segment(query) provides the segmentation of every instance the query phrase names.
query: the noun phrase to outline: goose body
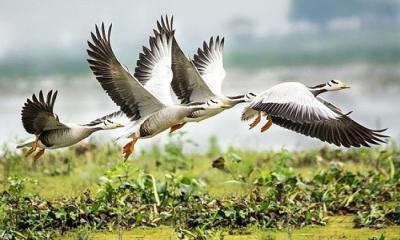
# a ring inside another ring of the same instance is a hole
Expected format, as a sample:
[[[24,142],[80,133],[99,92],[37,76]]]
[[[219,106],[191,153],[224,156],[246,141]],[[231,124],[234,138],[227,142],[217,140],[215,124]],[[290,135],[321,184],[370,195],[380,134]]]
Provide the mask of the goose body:
[[[380,134],[386,129],[380,130],[375,130],[367,128],[356,122],[348,116],[351,113],[345,113],[337,107],[320,97],[321,93],[329,91],[335,91],[348,88],[348,86],[337,80],[332,80],[324,84],[320,84],[313,87],[309,87],[297,82],[289,82],[278,84],[258,95],[243,111],[242,118],[244,121],[255,118],[254,122],[250,125],[250,129],[256,126],[259,122],[262,114],[266,116],[268,120],[261,130],[262,132],[267,130],[273,123],[277,125],[307,136],[313,137],[338,146],[351,147],[370,146],[370,144],[377,144],[382,143],[387,136]]]
[[[98,129],[89,127],[75,124],[65,124],[69,128],[45,131],[41,134],[40,133],[39,139],[37,143],[37,147],[44,149],[56,149],[71,146],[90,136],[93,133],[101,129]],[[19,148],[31,146],[35,141],[36,138],[32,138],[22,144],[17,146]]]
[[[96,25],[96,32],[91,34],[92,42],[88,42],[89,47],[88,52],[89,57],[88,61],[92,70],[98,81],[111,98],[120,108],[123,113],[129,118],[132,123],[120,138],[132,138],[131,142],[126,145],[123,149],[126,160],[133,151],[135,142],[141,138],[149,138],[154,136],[175,125],[179,124],[189,115],[193,112],[205,109],[218,107],[220,103],[216,102],[212,104],[204,102],[194,105],[174,105],[171,94],[165,86],[169,86],[172,79],[171,62],[172,35],[160,34],[156,32],[154,37],[150,37],[150,48],[143,47],[143,52],[139,56],[134,75],[130,74],[119,62],[115,56],[111,47],[110,37],[111,33],[111,25],[106,33],[103,23],[100,30]],[[145,82],[150,89],[144,88]]]
[[[87,124],[63,123],[59,120],[58,116],[53,112],[55,102],[57,95],[57,91],[49,91],[45,100],[42,90],[40,91],[38,97],[33,93],[32,99],[27,99],[22,110],[22,122],[24,127],[27,132],[35,135],[35,138],[29,140],[17,146],[17,148],[27,147],[31,146],[31,150],[28,151],[28,155],[34,152],[38,148],[42,149],[33,158],[38,159],[43,153],[45,149],[54,149],[66,147],[73,145],[88,137],[93,133],[100,130],[113,129],[124,126],[123,124],[118,122],[114,122],[121,113],[116,112],[95,120]]]

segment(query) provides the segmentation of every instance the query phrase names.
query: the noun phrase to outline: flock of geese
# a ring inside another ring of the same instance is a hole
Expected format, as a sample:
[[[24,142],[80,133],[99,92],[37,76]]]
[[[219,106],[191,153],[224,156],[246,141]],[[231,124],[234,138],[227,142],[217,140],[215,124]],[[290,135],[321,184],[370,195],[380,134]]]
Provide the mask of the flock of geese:
[[[127,159],[134,150],[135,142],[141,138],[150,138],[168,129],[173,132],[183,127],[186,123],[202,121],[235,106],[240,103],[248,103],[243,112],[241,119],[245,121],[254,119],[249,128],[254,128],[265,116],[266,122],[261,128],[261,132],[266,131],[273,123],[284,128],[340,146],[349,147],[367,146],[384,142],[386,136],[381,133],[387,129],[375,130],[364,127],[350,118],[349,113],[345,113],[337,107],[320,97],[323,92],[347,89],[347,85],[335,79],[310,88],[298,82],[287,82],[278,84],[259,94],[249,93],[237,96],[227,96],[222,93],[222,85],[226,74],[223,64],[223,56],[224,38],[211,38],[208,43],[204,42],[192,59],[188,58],[181,49],[174,35],[173,19],[161,18],[149,39],[149,47],[143,47],[133,75],[118,61],[111,47],[111,24],[107,31],[103,23],[100,28],[97,24],[88,44],[88,61],[90,68],[103,89],[121,110],[112,113],[85,124],[62,123],[53,110],[58,91],[49,91],[46,95],[41,91],[27,100],[22,109],[22,122],[26,131],[36,136],[16,147],[30,147],[27,156],[35,152],[34,159],[38,159],[46,149],[55,149],[70,146],[86,138],[96,131],[113,129],[124,127],[124,134],[119,138],[129,138],[129,142],[123,148],[124,158]],[[175,103],[174,99],[178,99],[179,103]],[[176,96],[172,96],[171,89]]]

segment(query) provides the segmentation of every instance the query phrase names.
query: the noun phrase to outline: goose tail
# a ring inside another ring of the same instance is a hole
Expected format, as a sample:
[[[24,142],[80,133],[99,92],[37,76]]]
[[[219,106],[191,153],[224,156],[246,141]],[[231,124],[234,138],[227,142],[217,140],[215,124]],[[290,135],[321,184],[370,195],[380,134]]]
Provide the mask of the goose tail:
[[[247,121],[257,116],[258,113],[259,112],[251,108],[247,107],[246,107],[243,112],[241,118],[242,121]]]
[[[34,143],[35,139],[30,139],[16,146],[17,150],[18,149],[25,147],[28,147],[32,145]]]
[[[124,138],[128,138],[132,136],[133,132],[134,134],[136,130],[136,127],[140,121],[134,121],[125,126],[123,134],[117,137],[113,140],[115,142],[120,140]]]

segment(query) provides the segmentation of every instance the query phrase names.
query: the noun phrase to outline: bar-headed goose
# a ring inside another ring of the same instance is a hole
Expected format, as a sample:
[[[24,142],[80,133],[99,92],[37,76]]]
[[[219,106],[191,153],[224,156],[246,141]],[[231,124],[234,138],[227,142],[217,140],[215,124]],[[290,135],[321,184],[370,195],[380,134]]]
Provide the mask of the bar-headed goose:
[[[122,127],[125,120],[121,112],[116,112],[95,120],[87,124],[62,123],[54,112],[54,105],[57,95],[57,91],[49,91],[45,100],[42,90],[37,97],[34,93],[31,100],[28,98],[22,109],[22,122],[25,129],[29,133],[35,135],[35,138],[29,140],[17,146],[17,148],[28,147],[32,147],[25,156],[29,156],[39,148],[41,149],[33,156],[35,160],[39,159],[43,154],[46,149],[54,149],[71,146],[86,138],[96,131],[113,129]]]
[[[197,111],[186,119],[184,123],[175,126],[171,128],[171,132],[180,128],[187,122],[198,122],[213,116],[228,108],[231,108],[239,103],[246,102],[250,102],[256,95],[252,93],[233,97],[226,97],[222,92],[222,84],[226,74],[223,65],[223,56],[224,38],[217,37],[215,41],[212,37],[208,44],[204,41],[202,50],[199,48],[197,54],[194,55],[194,60],[192,61],[187,58],[180,48],[173,34],[175,30],[173,28],[173,16],[170,21],[167,16],[165,22],[163,17],[161,17],[161,22],[157,21],[157,26],[158,32],[172,36],[172,64],[173,78],[171,85],[174,92],[182,104],[187,104],[193,102],[216,100],[223,102],[226,107]]]
[[[148,91],[138,80],[135,76],[131,75],[119,62],[115,56],[111,47],[110,37],[111,33],[111,24],[106,34],[103,23],[100,30],[96,25],[96,32],[91,34],[92,42],[88,41],[89,48],[87,51],[90,58],[88,61],[93,72],[101,86],[132,122],[126,132],[120,137],[125,137],[133,139],[123,147],[123,151],[126,160],[134,150],[134,145],[139,138],[150,138],[167,129],[182,122],[184,118],[196,111],[212,108],[218,108],[223,106],[222,102],[215,101],[201,102],[189,105],[175,105],[169,101],[170,95],[163,86],[163,84],[169,85],[172,79],[171,62],[171,52],[172,38],[164,34],[159,34],[155,33],[155,37],[150,37],[150,49],[144,47],[138,63],[143,69],[141,78],[147,80],[149,84],[154,84],[151,87],[157,90],[157,96]],[[140,122],[139,127],[135,127],[137,122]]]
[[[242,120],[248,120],[255,117],[254,123],[250,124],[250,129],[256,126],[260,121],[262,114],[267,116],[268,121],[261,129],[262,132],[266,131],[273,123],[290,130],[334,144],[338,146],[351,147],[369,146],[369,144],[380,144],[387,136],[380,134],[387,129],[377,130],[369,129],[352,120],[348,115],[351,113],[344,113],[337,107],[318,96],[320,94],[327,91],[335,91],[348,88],[348,86],[338,80],[331,80],[325,84],[321,84],[313,87],[309,87],[297,82],[289,82],[278,84],[258,95],[245,109],[242,115]]]

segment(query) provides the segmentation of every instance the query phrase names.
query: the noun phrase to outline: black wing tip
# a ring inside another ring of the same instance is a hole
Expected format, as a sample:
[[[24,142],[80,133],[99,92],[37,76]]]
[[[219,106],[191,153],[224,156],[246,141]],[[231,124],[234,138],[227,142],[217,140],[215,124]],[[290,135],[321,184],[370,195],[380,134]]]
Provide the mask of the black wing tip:
[[[158,31],[161,34],[165,33],[169,37],[170,37],[174,36],[175,30],[173,26],[173,15],[171,15],[171,18],[168,18],[168,14],[165,14],[165,18],[162,14],[159,21],[158,19],[156,23]]]
[[[112,23],[109,24],[107,31],[105,29],[106,24],[105,24],[103,20],[100,25],[96,24],[95,25],[95,30],[90,32],[90,35],[92,39],[92,41],[91,43],[88,39],[87,43],[92,50],[92,46],[91,45],[95,46],[99,45],[97,43],[102,40],[108,42],[110,42],[110,38],[112,29]]]

